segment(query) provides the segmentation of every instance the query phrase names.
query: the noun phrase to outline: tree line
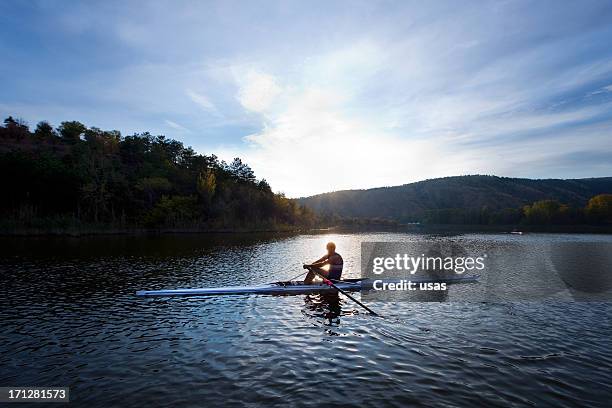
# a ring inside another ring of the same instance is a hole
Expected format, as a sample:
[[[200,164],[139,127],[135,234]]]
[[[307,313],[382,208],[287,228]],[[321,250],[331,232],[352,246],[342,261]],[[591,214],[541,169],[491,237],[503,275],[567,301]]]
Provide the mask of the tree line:
[[[302,198],[298,201],[324,216],[335,216],[355,219],[374,218],[394,220],[401,224],[424,221],[429,210],[428,217],[449,220],[458,223],[511,223],[522,217],[522,206],[543,200],[554,200],[572,207],[584,207],[590,198],[600,194],[612,193],[612,177],[605,177],[581,179],[525,179],[501,177],[485,175],[465,175],[425,180],[399,186],[376,188],[361,190],[347,190],[321,194]]]
[[[478,209],[467,209],[457,208],[430,210],[426,211],[423,222],[427,224],[453,224],[476,225],[599,225],[612,225],[612,194],[600,194],[591,198],[584,207],[580,207],[563,204],[556,200],[539,200],[530,205],[526,205],[520,208],[492,209],[485,207]]]
[[[3,190],[0,206],[3,228],[98,226],[114,228],[135,228],[209,230],[240,229],[275,229],[313,226],[317,220],[315,215],[305,207],[281,194],[275,194],[265,179],[257,179],[252,169],[238,157],[229,164],[212,155],[197,154],[193,149],[162,135],[154,136],[147,132],[126,136],[115,130],[109,131],[87,126],[77,121],[64,121],[56,128],[47,122],[39,122],[32,132],[24,121],[8,117],[0,128],[0,178]]]

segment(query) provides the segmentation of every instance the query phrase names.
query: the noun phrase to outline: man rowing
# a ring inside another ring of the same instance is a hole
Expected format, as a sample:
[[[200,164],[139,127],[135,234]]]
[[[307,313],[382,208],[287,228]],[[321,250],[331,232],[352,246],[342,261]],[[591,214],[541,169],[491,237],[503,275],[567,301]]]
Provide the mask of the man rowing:
[[[307,265],[304,265],[304,268],[309,270],[303,284],[311,284],[316,276],[319,274],[330,280],[335,281],[340,280],[343,268],[343,260],[339,253],[335,253],[336,246],[333,242],[329,242],[326,246],[327,252],[324,256],[311,264]],[[329,270],[322,269],[324,265],[329,265]]]

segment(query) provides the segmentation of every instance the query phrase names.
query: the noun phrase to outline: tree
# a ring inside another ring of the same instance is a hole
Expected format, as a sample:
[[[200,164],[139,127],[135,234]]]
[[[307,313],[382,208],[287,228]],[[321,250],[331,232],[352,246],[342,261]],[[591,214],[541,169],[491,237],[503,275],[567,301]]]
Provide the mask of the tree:
[[[70,143],[75,144],[79,142],[81,137],[87,129],[85,125],[80,122],[76,121],[66,121],[61,123],[58,129],[59,133],[66,142]]]
[[[525,206],[523,209],[527,224],[567,224],[570,220],[570,210],[568,206],[560,203],[555,200],[542,200],[533,203],[531,206]]]
[[[267,193],[271,193],[272,191],[270,186],[266,180],[265,179],[261,179],[257,185],[260,190],[263,191]]]
[[[47,142],[53,140],[56,134],[53,128],[47,121],[42,121],[38,123],[36,128],[34,132],[34,136],[37,142]]]
[[[612,223],[612,194],[600,194],[590,199],[586,207],[587,216],[590,222],[599,223]]]
[[[216,177],[214,173],[211,169],[206,169],[198,174],[198,176],[196,184],[196,188],[203,202],[205,203],[207,210],[209,209],[216,190]]]
[[[229,173],[237,180],[243,182],[255,182],[255,176],[253,170],[239,158],[235,158],[232,162],[228,167]]]
[[[11,115],[4,120],[4,124],[6,128],[7,127],[14,125],[17,125],[17,122]]]
[[[19,140],[25,139],[29,134],[29,130],[27,122],[21,119],[15,119],[11,116],[10,116],[4,120],[5,127],[1,133],[3,137],[10,139],[14,139]]]

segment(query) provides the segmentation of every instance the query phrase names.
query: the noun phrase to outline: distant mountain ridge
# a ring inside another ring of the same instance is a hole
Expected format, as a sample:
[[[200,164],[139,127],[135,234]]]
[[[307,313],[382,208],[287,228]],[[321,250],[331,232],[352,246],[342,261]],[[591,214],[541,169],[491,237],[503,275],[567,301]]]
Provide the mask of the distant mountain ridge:
[[[592,196],[605,193],[612,193],[612,177],[576,179],[534,179],[512,178],[483,175],[468,175],[431,179],[399,186],[375,188],[362,190],[348,190],[326,193],[297,199],[301,203],[322,215],[335,215],[343,217],[386,218],[402,222],[417,221],[422,219],[426,210],[441,209],[479,209],[485,207],[492,209],[517,208],[540,200],[551,199],[575,206],[584,206]]]

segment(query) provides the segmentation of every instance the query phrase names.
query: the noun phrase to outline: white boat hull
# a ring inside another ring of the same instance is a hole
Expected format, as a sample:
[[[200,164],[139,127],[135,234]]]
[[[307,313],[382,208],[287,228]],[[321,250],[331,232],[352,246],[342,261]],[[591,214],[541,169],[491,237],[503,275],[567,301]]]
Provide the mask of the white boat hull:
[[[277,295],[290,294],[331,293],[337,292],[336,289],[323,283],[318,283],[306,285],[299,281],[293,281],[289,282],[277,282],[259,286],[244,286],[209,288],[177,289],[159,290],[145,290],[137,291],[135,295],[148,297],[161,296],[207,296],[230,295],[261,294]],[[444,278],[424,278],[414,277],[408,280],[417,283],[423,283],[428,282],[452,284],[477,282],[479,275],[471,275],[469,276],[460,276]],[[353,291],[372,290],[375,280],[369,279],[353,279],[338,282],[334,282],[337,287],[345,291]],[[386,283],[398,283],[402,279],[380,279]]]

